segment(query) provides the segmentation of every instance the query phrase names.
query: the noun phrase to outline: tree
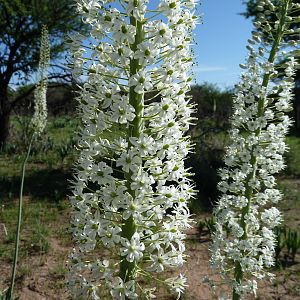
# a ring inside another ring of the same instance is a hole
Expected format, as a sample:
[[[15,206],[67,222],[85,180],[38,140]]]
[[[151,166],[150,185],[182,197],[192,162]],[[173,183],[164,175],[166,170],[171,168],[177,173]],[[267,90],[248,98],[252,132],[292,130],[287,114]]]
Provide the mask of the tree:
[[[31,78],[38,65],[41,29],[43,24],[48,27],[51,43],[51,58],[53,63],[61,58],[66,49],[65,48],[64,38],[68,32],[79,29],[82,25],[80,18],[76,16],[76,9],[72,4],[73,0],[0,0],[0,146],[4,145],[7,139],[9,132],[9,121],[12,110],[28,95],[33,91],[34,85],[24,93],[16,94],[11,98],[11,85],[17,81],[19,84],[23,84]],[[62,74],[62,68],[58,64],[54,69],[54,73],[50,74],[49,79],[58,78],[66,78],[68,74]]]

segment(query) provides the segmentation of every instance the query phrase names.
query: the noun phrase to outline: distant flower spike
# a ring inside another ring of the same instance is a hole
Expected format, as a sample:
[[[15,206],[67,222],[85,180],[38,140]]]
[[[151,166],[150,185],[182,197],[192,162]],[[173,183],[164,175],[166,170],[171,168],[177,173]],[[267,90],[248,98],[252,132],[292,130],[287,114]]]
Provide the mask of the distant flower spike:
[[[50,59],[50,45],[48,31],[47,27],[43,26],[42,30],[41,43],[40,56],[37,77],[37,83],[36,88],[34,92],[34,113],[33,117],[31,121],[31,126],[32,130],[36,135],[40,135],[44,130],[46,125],[47,113],[47,108],[46,97],[48,82],[48,71]]]
[[[50,57],[50,47],[47,27],[43,26],[42,30],[41,41],[40,56],[38,70],[38,83],[35,90],[34,95],[34,114],[31,120],[30,126],[31,132],[31,136],[26,155],[22,164],[22,171],[20,191],[20,196],[18,206],[18,216],[16,232],[15,247],[13,262],[11,279],[10,286],[4,299],[12,300],[14,297],[14,288],[17,269],[17,265],[19,252],[19,247],[21,228],[22,217],[23,199],[23,191],[25,175],[26,165],[31,152],[31,148],[36,136],[39,136],[43,131],[46,125],[47,112],[46,101],[46,96],[48,75],[48,69]]]
[[[96,1],[78,0],[78,10],[86,24],[90,26],[90,45],[81,42],[86,38],[79,34],[72,36],[73,74],[76,79],[83,75],[87,78],[78,97],[83,125],[78,146],[81,152],[78,162],[71,200],[74,209],[72,219],[73,234],[77,245],[70,257],[70,271],[69,284],[75,295],[95,299],[152,299],[156,286],[163,283],[176,294],[181,295],[185,286],[185,279],[181,276],[167,279],[159,273],[171,267],[181,266],[184,261],[184,230],[189,227],[189,211],[186,203],[194,193],[183,162],[191,147],[186,132],[192,120],[191,115],[193,109],[186,99],[186,94],[190,88],[191,56],[190,52],[191,34],[197,20],[193,13],[195,0],[174,1],[163,0],[155,10],[149,9],[149,0],[109,1]],[[141,284],[143,276],[149,283],[149,288]],[[108,132],[110,136],[109,142],[105,137]],[[95,250],[100,247],[100,253]]]
[[[256,294],[257,286],[257,280],[273,276],[264,269],[274,265],[274,255],[275,243],[273,228],[281,222],[281,215],[277,208],[269,206],[277,203],[281,198],[281,193],[275,188],[276,184],[274,175],[284,168],[283,155],[287,148],[284,141],[291,122],[287,114],[291,109],[292,92],[294,86],[293,79],[295,72],[296,60],[291,56],[292,52],[285,54],[283,50],[283,38],[287,31],[288,25],[294,20],[289,15],[295,7],[291,0],[284,0],[276,1],[276,6],[269,0],[260,0],[258,4],[258,10],[264,11],[268,9],[277,13],[278,19],[274,24],[267,20],[264,13],[260,17],[256,24],[259,30],[254,31],[247,47],[249,54],[247,62],[240,67],[245,71],[238,86],[234,102],[234,113],[232,117],[232,128],[230,132],[230,144],[226,150],[225,161],[226,167],[220,170],[221,181],[218,185],[222,195],[214,212],[216,219],[216,232],[213,237],[212,254],[211,263],[213,268],[217,268],[225,282],[232,286],[233,292],[232,300],[238,300],[249,294]],[[264,52],[260,46],[263,34],[271,38]],[[278,72],[280,61],[285,61],[280,67],[284,74]],[[276,79],[276,84],[272,84],[272,80]]]

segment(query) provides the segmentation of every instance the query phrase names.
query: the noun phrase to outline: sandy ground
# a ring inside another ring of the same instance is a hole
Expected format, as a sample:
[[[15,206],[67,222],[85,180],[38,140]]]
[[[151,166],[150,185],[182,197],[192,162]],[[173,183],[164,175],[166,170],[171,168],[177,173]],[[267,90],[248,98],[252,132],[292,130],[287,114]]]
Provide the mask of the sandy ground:
[[[39,256],[28,256],[26,260],[21,262],[20,267],[27,266],[31,271],[18,277],[16,282],[19,300],[65,300],[72,299],[69,294],[65,286],[64,279],[64,274],[60,274],[57,267],[58,265],[63,266],[70,248],[61,244],[59,240],[54,238],[50,238],[50,249],[47,255]],[[189,300],[213,300],[218,298],[213,295],[209,287],[202,282],[204,277],[212,274],[208,264],[209,256],[208,248],[210,243],[208,235],[200,235],[195,228],[188,233],[187,248],[188,260],[180,272],[185,274],[188,279],[189,285],[182,299]],[[258,299],[271,300],[300,300],[300,284],[299,280],[300,268],[298,263],[288,267],[285,271],[277,271],[278,276],[276,280],[273,284],[267,283],[262,283]],[[9,275],[9,264],[3,264],[1,268],[0,277],[1,286],[8,283]],[[158,296],[158,300],[170,300],[175,298],[168,296]],[[298,254],[297,261],[299,262],[300,258]]]

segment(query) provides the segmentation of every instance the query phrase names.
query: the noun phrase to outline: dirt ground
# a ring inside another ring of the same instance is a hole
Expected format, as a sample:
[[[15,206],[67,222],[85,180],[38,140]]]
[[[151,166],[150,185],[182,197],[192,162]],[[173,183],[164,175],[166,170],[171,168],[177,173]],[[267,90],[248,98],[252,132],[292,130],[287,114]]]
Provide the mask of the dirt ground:
[[[51,300],[72,299],[66,288],[64,279],[66,270],[65,271],[64,266],[70,247],[56,238],[52,237],[49,239],[50,245],[50,249],[47,255],[35,256],[29,256],[21,262],[19,267],[23,270],[17,278],[16,287],[19,296],[19,300]],[[218,299],[212,292],[208,286],[202,282],[204,277],[212,274],[208,264],[209,256],[208,248],[210,243],[209,236],[205,234],[200,235],[197,229],[193,229],[188,233],[187,246],[188,259],[181,272],[187,276],[189,284],[185,294],[181,299],[194,300],[209,300]],[[295,265],[291,265],[284,269],[276,271],[277,277],[273,283],[262,283],[259,290],[258,299],[271,300],[296,300],[300,299],[300,284],[299,280],[300,268],[300,258],[298,254]],[[1,285],[8,283],[10,271],[10,267],[8,263],[2,264],[1,273]],[[170,300],[175,298],[158,296],[158,299]],[[31,271],[25,272],[26,266]]]

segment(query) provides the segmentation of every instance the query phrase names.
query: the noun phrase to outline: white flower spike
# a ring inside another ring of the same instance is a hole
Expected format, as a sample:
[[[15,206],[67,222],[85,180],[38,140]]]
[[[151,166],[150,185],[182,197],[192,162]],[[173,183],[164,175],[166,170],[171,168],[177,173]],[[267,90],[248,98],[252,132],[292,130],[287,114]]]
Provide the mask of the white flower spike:
[[[211,264],[213,268],[217,268],[223,280],[232,287],[232,300],[244,299],[247,294],[256,295],[257,285],[257,280],[273,276],[265,269],[274,265],[275,238],[272,229],[281,222],[281,213],[274,207],[269,206],[280,201],[281,195],[277,189],[274,175],[284,168],[283,155],[287,148],[284,141],[291,122],[286,112],[290,110],[292,97],[295,62],[291,52],[284,56],[282,40],[287,31],[288,26],[293,18],[289,17],[294,8],[292,0],[284,0],[276,1],[276,6],[272,5],[271,0],[261,0],[257,2],[262,10],[273,9],[279,19],[273,24],[262,14],[248,46],[249,56],[247,62],[240,67],[245,70],[237,89],[234,101],[234,113],[232,119],[232,128],[230,132],[230,144],[227,148],[225,156],[225,168],[220,171],[221,181],[218,185],[222,195],[214,212],[216,220],[216,231],[213,237]],[[274,37],[264,47],[266,51],[262,51],[261,42],[264,34],[269,37]],[[282,67],[283,75],[277,73],[278,65],[284,59],[285,63]],[[272,84],[271,79],[276,79],[276,85]]]
[[[194,193],[183,161],[191,148],[186,132],[191,121],[192,106],[188,102],[186,95],[190,88],[191,55],[190,50],[193,29],[197,19],[194,15],[195,1],[163,1],[156,9],[150,8],[149,0],[109,1],[96,1],[78,0],[78,11],[83,17],[83,21],[91,27],[90,35],[86,38],[79,34],[72,37],[73,77],[87,79],[81,86],[81,92],[78,98],[83,126],[80,135],[78,147],[81,151],[74,180],[71,201],[74,208],[72,219],[73,235],[77,245],[70,257],[70,273],[68,282],[74,294],[85,299],[153,299],[157,285],[163,284],[178,296],[182,293],[186,284],[182,276],[171,279],[166,278],[162,271],[183,265],[184,259],[184,230],[189,227],[189,214],[187,203]],[[83,40],[90,40],[89,45]]]
[[[46,125],[47,115],[47,108],[46,97],[48,82],[48,72],[50,57],[50,45],[47,27],[44,25],[42,29],[41,42],[40,58],[39,60],[37,84],[34,93],[34,114],[31,120],[31,124],[30,125],[34,134],[39,135],[44,131]]]

